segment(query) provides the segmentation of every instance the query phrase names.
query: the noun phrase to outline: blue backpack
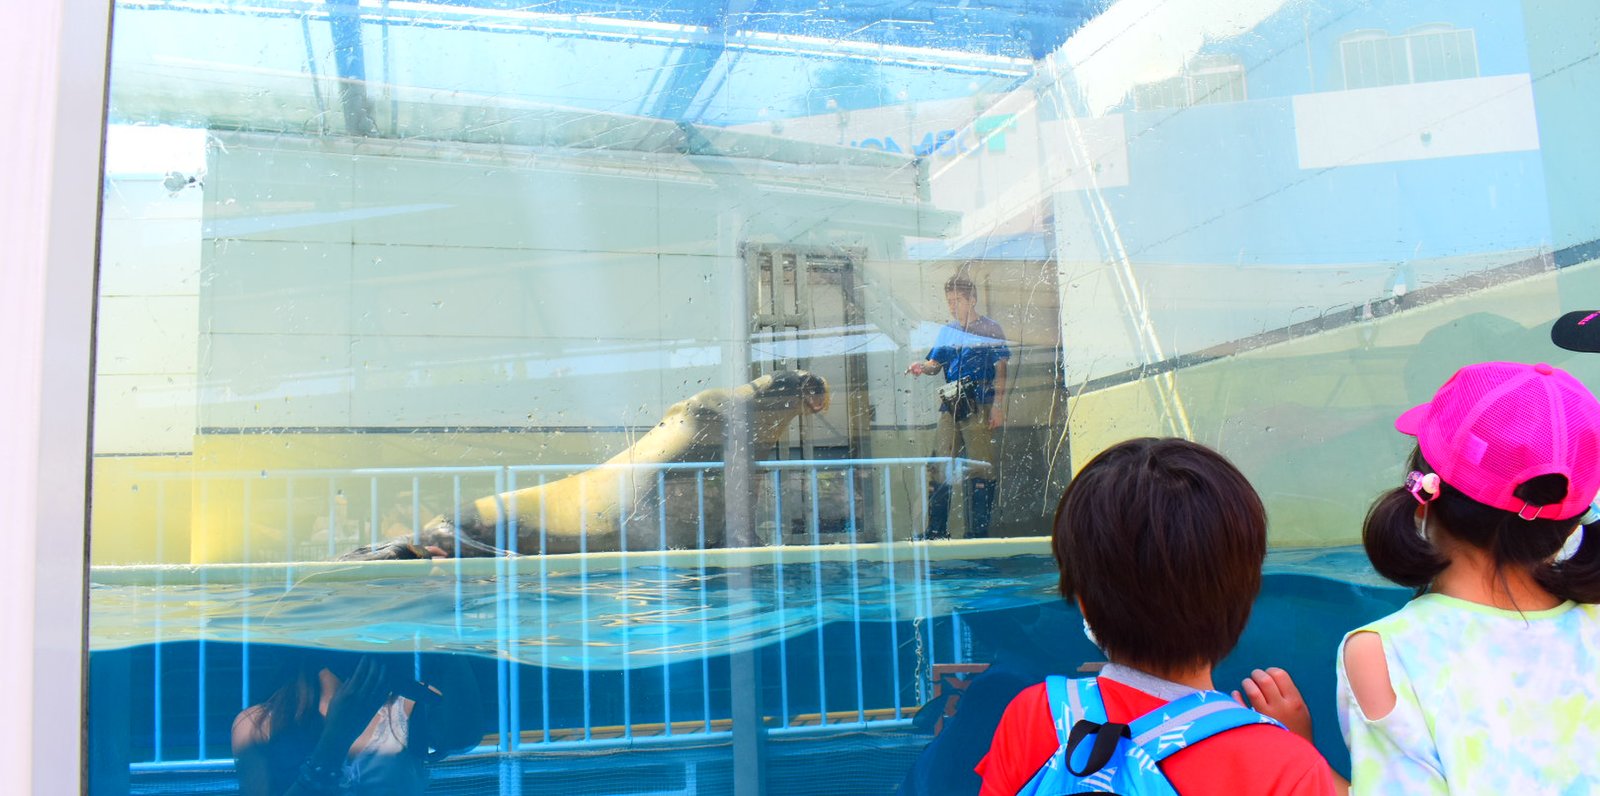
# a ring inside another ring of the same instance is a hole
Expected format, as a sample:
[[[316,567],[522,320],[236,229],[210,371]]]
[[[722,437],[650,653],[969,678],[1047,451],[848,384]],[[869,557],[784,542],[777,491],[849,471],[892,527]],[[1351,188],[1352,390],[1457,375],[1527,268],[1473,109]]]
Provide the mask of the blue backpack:
[[[1199,691],[1171,702],[1125,725],[1108,721],[1096,678],[1071,679],[1051,675],[1046,681],[1047,695],[1061,747],[1019,792],[1019,796],[1058,796],[1062,794],[1109,793],[1125,796],[1177,796],[1177,792],[1157,766],[1163,759],[1188,746],[1235,727],[1258,724],[1282,725],[1235,702],[1230,696],[1216,691]]]

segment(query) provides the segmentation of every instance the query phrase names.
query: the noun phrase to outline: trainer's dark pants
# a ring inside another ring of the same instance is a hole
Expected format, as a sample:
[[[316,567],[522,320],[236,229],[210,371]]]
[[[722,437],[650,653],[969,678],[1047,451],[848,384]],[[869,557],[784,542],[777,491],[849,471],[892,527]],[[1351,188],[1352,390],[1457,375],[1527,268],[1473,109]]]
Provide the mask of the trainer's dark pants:
[[[993,432],[989,426],[990,405],[985,405],[958,422],[950,412],[940,412],[938,421],[933,457],[944,458],[958,456],[992,464],[982,475],[986,476],[993,472],[992,466],[995,460]],[[928,516],[926,522],[926,538],[949,538],[948,522],[951,500],[950,470],[945,464],[932,464],[929,469]],[[982,538],[988,535],[997,488],[993,477],[974,477],[967,478],[967,510],[968,526],[966,538]]]

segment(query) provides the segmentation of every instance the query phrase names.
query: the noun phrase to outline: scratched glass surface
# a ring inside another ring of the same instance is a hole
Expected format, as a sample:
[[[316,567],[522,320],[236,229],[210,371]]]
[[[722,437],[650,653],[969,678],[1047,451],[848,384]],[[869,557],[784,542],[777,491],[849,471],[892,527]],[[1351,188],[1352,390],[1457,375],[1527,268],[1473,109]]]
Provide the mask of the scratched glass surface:
[[[1047,0],[1043,2],[622,2],[124,0],[115,4],[99,276],[91,532],[91,793],[236,792],[232,720],[283,685],[280,669],[319,649],[385,650],[425,664],[464,660],[475,681],[482,742],[427,767],[435,793],[846,792],[813,776],[823,754],[863,793],[887,793],[916,765],[931,727],[912,718],[964,666],[1040,652],[1035,636],[1074,636],[1047,650],[1066,672],[1094,656],[1056,595],[1047,534],[1070,475],[1110,444],[1135,436],[1183,436],[1218,448],[1248,474],[1268,505],[1273,553],[1261,621],[1313,616],[1287,652],[1306,679],[1332,679],[1328,639],[1395,600],[1355,548],[1369,500],[1398,480],[1407,443],[1390,424],[1464,363],[1488,359],[1551,361],[1596,384],[1600,361],[1551,346],[1550,321],[1599,295],[1600,161],[1592,156],[1600,15],[1578,3],[1415,0]],[[1318,744],[1342,756],[1330,716]]]

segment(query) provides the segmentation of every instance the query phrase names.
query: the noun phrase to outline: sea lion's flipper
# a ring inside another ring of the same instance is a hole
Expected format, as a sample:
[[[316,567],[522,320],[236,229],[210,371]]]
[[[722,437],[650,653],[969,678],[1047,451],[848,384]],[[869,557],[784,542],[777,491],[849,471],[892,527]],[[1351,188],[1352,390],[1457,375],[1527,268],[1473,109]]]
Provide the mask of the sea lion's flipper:
[[[403,560],[429,559],[434,557],[428,550],[412,543],[401,540],[391,540],[372,545],[364,545],[340,556],[335,560],[344,561]]]

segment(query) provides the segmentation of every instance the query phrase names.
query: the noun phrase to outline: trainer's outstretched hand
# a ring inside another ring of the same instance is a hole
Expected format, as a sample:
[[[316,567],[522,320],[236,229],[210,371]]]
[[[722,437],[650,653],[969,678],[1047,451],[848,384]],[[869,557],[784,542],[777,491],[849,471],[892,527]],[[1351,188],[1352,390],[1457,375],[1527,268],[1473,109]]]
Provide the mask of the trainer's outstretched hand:
[[[1265,670],[1256,669],[1241,684],[1244,696],[1238,690],[1231,693],[1235,699],[1260,713],[1278,721],[1291,731],[1308,741],[1312,741],[1312,721],[1309,709],[1288,672],[1280,668],[1274,667]]]

